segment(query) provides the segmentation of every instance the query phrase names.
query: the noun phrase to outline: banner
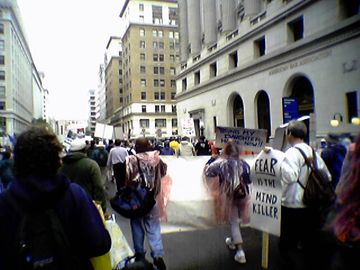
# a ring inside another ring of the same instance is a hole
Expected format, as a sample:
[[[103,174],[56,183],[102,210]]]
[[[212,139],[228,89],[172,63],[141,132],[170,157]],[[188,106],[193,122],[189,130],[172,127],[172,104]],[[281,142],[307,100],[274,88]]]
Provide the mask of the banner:
[[[285,156],[283,152],[270,148],[265,148],[255,159],[251,167],[251,178],[253,186],[251,197],[251,203],[250,226],[265,232],[279,236],[280,236],[281,206],[282,190],[280,168],[282,162]]]
[[[115,139],[124,139],[124,134],[122,128],[123,127],[114,127],[114,131]]]
[[[229,127],[220,127],[218,126],[216,130],[216,147],[222,147],[230,140],[234,141],[241,146],[243,151],[249,151],[260,152],[265,145],[266,142],[267,132],[266,130],[258,129],[235,128]]]

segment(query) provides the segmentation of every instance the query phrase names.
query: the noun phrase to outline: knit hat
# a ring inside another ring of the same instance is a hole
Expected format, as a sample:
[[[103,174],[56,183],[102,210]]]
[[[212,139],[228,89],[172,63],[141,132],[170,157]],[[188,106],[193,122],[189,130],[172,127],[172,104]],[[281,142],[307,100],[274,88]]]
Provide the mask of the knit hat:
[[[73,140],[70,145],[70,152],[74,152],[83,150],[86,146],[86,144],[84,140],[76,138],[76,139]]]

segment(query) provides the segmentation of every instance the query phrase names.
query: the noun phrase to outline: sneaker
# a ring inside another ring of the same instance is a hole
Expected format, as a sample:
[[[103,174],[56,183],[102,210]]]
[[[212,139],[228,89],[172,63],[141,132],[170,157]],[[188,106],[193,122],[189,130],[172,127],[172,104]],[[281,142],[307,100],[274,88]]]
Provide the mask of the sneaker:
[[[138,261],[144,261],[145,259],[145,253],[140,253],[136,252],[135,255],[135,259],[136,263]]]
[[[242,250],[238,250],[235,255],[234,258],[234,260],[242,264],[246,263],[246,259],[244,251],[241,249]]]
[[[236,247],[234,243],[233,243],[231,238],[229,237],[228,236],[225,240],[225,242],[229,249],[234,250],[236,249]]]
[[[162,257],[155,257],[154,260],[154,264],[157,270],[166,270],[166,266]]]

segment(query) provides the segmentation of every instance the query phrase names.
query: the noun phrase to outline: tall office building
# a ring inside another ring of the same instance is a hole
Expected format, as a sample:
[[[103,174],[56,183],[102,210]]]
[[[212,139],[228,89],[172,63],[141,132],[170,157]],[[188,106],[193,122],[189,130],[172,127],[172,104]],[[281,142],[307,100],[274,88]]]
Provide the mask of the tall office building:
[[[126,0],[120,14],[125,26],[125,32],[122,38],[123,48],[122,55],[123,71],[123,100],[120,119],[115,125],[121,127],[124,134],[131,137],[146,136],[161,137],[170,136],[177,133],[177,123],[175,99],[176,92],[175,85],[176,65],[179,61],[179,49],[178,14],[177,1],[148,1]]]
[[[360,28],[359,1],[333,0],[203,0],[199,1],[183,0],[179,2],[181,50],[181,63],[180,72],[177,76],[177,104],[179,121],[193,117],[197,136],[203,131],[206,137],[215,138],[215,126],[241,127],[267,129],[269,137],[273,137],[277,127],[287,121],[305,115],[312,115],[312,131],[316,126],[316,132],[313,136],[321,137],[330,132],[350,132],[354,134],[358,132],[359,113],[360,43]],[[339,126],[332,126],[329,120],[333,120]]]
[[[89,111],[89,115],[87,131],[91,133],[89,134],[93,137],[95,132],[96,122],[96,91],[92,89],[88,91],[88,99]]]
[[[24,32],[20,14],[16,1],[11,1],[1,0],[0,3],[0,127],[1,139],[0,143],[7,144],[6,137],[17,135],[24,131],[34,118],[42,118],[43,96],[43,89],[41,80],[32,58]]]

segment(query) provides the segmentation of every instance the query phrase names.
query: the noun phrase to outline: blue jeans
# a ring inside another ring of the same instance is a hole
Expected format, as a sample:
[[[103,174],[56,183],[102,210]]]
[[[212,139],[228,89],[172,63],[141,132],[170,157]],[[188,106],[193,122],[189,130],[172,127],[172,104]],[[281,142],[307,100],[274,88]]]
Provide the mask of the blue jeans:
[[[134,249],[136,253],[145,253],[144,245],[145,231],[147,236],[149,245],[151,250],[151,255],[153,258],[158,257],[163,257],[164,253],[161,235],[160,226],[160,212],[159,208],[157,204],[155,204],[151,211],[145,216],[141,218],[135,219],[130,219]]]

